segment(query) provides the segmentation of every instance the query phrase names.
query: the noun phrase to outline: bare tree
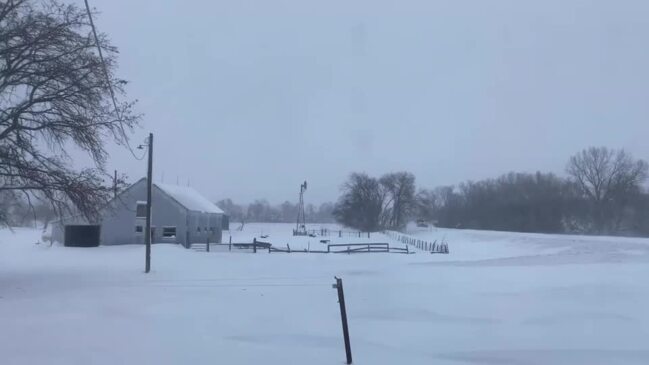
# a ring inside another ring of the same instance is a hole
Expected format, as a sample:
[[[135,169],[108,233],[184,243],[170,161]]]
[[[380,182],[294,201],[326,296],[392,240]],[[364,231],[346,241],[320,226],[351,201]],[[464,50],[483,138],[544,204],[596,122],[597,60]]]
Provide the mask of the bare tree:
[[[383,210],[386,214],[388,219],[385,225],[396,230],[404,227],[410,214],[412,214],[416,206],[415,191],[415,177],[412,173],[406,172],[397,172],[383,175],[379,181],[385,193],[385,198]]]
[[[279,208],[280,213],[282,222],[291,222],[295,221],[297,216],[298,216],[298,205],[290,202],[286,201],[280,205]]]
[[[236,221],[243,222],[244,216],[245,216],[244,212],[245,210],[243,206],[236,204],[229,198],[223,199],[215,203],[217,206],[225,211],[225,212],[229,217],[232,222]]]
[[[48,202],[59,211],[76,209],[87,216],[93,216],[110,196],[112,191],[105,169],[106,158],[105,141],[111,140],[121,144],[128,144],[126,132],[136,125],[139,117],[132,112],[133,102],[117,103],[115,96],[123,95],[125,82],[116,78],[113,73],[116,66],[116,49],[110,45],[105,35],[99,34],[99,44],[105,56],[104,65],[97,54],[97,45],[92,35],[87,14],[76,6],[62,4],[55,0],[0,0],[0,191],[11,191]],[[82,150],[90,155],[95,164],[94,168],[74,169],[68,150],[73,148]]]
[[[613,233],[618,230],[624,206],[630,195],[639,190],[642,183],[647,179],[648,169],[647,161],[636,160],[624,150],[611,150],[604,147],[590,147],[571,157],[566,170],[580,188],[581,192],[592,204],[592,217],[595,228],[598,233],[608,232]]]
[[[416,201],[416,213],[419,218],[429,222],[434,223],[439,219],[439,215],[443,211],[447,204],[448,198],[453,192],[453,186],[443,186],[432,189],[421,189],[415,197]]]
[[[318,223],[329,223],[334,222],[333,212],[335,205],[334,203],[328,202],[324,202],[318,207],[316,219],[314,221]]]
[[[343,194],[337,203],[333,211],[333,215],[337,221],[347,226],[365,231],[373,231],[381,228],[380,219],[383,203],[384,195],[381,190],[378,180],[363,173],[353,173],[342,187]]]

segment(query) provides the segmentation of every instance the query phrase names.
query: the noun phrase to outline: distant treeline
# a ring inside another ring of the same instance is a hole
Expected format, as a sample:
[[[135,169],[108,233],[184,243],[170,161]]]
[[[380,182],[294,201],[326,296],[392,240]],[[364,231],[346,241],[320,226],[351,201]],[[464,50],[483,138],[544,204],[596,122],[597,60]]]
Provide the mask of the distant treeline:
[[[273,222],[296,223],[298,212],[298,204],[286,201],[279,205],[270,205],[268,201],[260,199],[248,205],[234,203],[231,199],[224,199],[215,203],[230,216],[230,222]],[[332,213],[334,207],[334,203],[323,203],[318,206],[311,204],[305,204],[305,216],[307,223],[331,223],[335,222]]]
[[[228,214],[231,222],[275,222],[296,223],[298,211],[297,204],[286,201],[279,205],[270,205],[268,201],[261,199],[257,200],[250,204],[236,204],[230,199],[222,199],[215,204]],[[57,212],[49,205],[38,201],[30,202],[22,196],[0,191],[0,222],[5,222],[10,226],[31,226],[37,224],[45,224],[57,218]],[[330,202],[316,206],[312,204],[305,204],[305,216],[307,223],[335,223],[332,213],[335,204]]]
[[[444,186],[433,189],[422,189],[416,192],[414,175],[404,172],[387,174],[378,179],[357,173],[352,174],[342,189],[342,194],[334,209],[334,215],[340,223],[359,229],[374,230],[383,228],[400,229],[410,220],[421,219],[442,227],[551,233],[575,233],[649,236],[649,194],[645,186],[648,170],[646,161],[635,159],[623,150],[612,150],[602,147],[582,150],[568,160],[565,178],[551,173],[509,173],[497,178],[477,181],[468,181],[455,186]]]
[[[374,231],[382,229],[402,229],[409,221],[422,220],[440,227],[548,233],[571,233],[649,236],[649,192],[646,187],[649,167],[644,160],[634,158],[626,151],[591,147],[571,157],[567,163],[564,177],[549,172],[523,173],[512,172],[496,178],[465,182],[455,186],[443,186],[432,189],[417,189],[414,174],[407,172],[389,173],[377,178],[361,173],[352,173],[341,189],[341,195],[336,203],[324,203],[318,206],[311,204],[305,206],[307,223],[323,223],[338,222],[346,226],[365,231]],[[51,205],[8,191],[0,191],[0,221],[17,227],[42,222],[46,225],[58,214]],[[230,216],[231,222],[296,222],[298,205],[287,201],[279,205],[272,205],[262,199],[246,205],[234,203],[230,198],[215,203]]]

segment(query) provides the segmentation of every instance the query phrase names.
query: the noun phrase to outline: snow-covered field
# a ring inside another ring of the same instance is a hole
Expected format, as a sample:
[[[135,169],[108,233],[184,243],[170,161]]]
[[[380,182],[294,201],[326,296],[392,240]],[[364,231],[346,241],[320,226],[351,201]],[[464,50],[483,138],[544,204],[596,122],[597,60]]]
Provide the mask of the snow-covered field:
[[[447,238],[450,255],[412,254],[300,254],[229,252],[197,252],[170,245],[154,245],[151,274],[143,274],[144,248],[140,246],[73,248],[33,244],[41,238],[38,230],[18,229],[14,233],[0,229],[0,364],[343,364],[345,359],[336,292],[331,286],[334,275],[344,278],[354,364],[649,364],[649,239],[568,236],[432,229],[410,231],[413,237],[431,240]],[[319,243],[319,239],[289,236],[293,225],[248,224],[242,232],[232,232],[233,241],[247,241],[255,236],[268,235],[267,240],[304,247]],[[386,241],[386,237],[376,234],[369,241]]]

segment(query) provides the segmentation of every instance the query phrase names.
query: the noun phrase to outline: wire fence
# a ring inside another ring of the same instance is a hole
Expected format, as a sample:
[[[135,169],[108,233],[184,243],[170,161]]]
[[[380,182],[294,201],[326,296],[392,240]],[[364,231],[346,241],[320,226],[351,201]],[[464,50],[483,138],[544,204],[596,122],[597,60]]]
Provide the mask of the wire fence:
[[[432,254],[436,253],[445,254],[449,254],[449,250],[448,245],[444,237],[441,241],[435,240],[432,242],[425,240],[406,235],[400,232],[392,231],[383,231],[383,235],[384,234],[392,239],[397,241],[414,247],[420,250],[426,251]]]

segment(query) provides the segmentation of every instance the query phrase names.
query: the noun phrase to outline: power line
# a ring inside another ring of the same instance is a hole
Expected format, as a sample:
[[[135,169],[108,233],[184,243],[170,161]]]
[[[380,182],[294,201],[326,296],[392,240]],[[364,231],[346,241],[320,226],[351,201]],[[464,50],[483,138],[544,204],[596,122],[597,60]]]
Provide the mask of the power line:
[[[230,287],[244,287],[242,288],[251,287],[330,287],[332,284],[309,284],[297,283],[275,284],[257,284],[235,283],[223,283],[221,284],[163,284],[141,285],[129,285],[128,287],[162,287],[171,288],[175,287],[184,288],[207,288]],[[122,287],[126,287],[125,285],[119,285]]]
[[[90,24],[94,38],[98,51],[99,56],[102,66],[114,108],[114,110],[119,122],[120,132],[121,130],[122,137],[128,149],[136,160],[142,160],[145,156],[139,157],[137,156],[130,145],[129,141],[123,126],[123,119],[119,112],[114,90],[113,89],[108,70],[102,51],[99,41],[95,26],[93,20],[88,0],[84,0],[85,5]]]
[[[214,282],[198,280],[196,281],[188,280],[174,281],[176,280],[162,281],[157,281],[138,282],[132,282],[108,283],[109,286],[130,287],[165,287],[194,288],[242,287],[244,288],[249,287],[317,287],[332,286],[328,283],[312,282],[268,282],[264,283],[254,282]]]

